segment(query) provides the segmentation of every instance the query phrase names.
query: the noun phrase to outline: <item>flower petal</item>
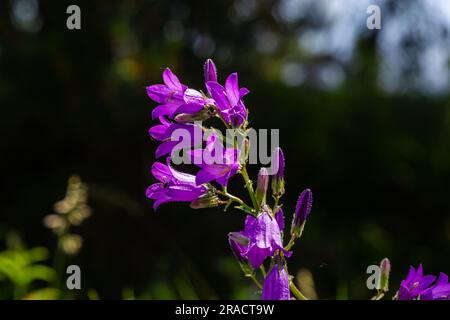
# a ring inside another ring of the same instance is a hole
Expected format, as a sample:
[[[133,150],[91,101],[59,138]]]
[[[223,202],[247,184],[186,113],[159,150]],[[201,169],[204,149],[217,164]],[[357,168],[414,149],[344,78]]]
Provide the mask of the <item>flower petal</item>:
[[[182,91],[183,89],[183,87],[178,78],[169,68],[166,68],[163,73],[163,80],[164,82],[167,86],[168,87],[174,91]]]
[[[170,155],[171,153],[179,143],[178,141],[168,141],[161,143],[157,148],[155,152],[155,157],[158,158],[159,158],[166,155]]]
[[[250,90],[244,87],[243,87],[239,89],[239,94],[241,99],[250,92]]]
[[[182,113],[193,114],[198,112],[202,110],[203,109],[203,105],[192,103],[185,103],[187,104],[183,104],[177,108],[174,112],[174,114],[178,114]]]
[[[211,165],[207,166],[199,171],[196,176],[196,184],[198,185],[212,181],[225,175],[230,169],[228,166],[224,165],[213,164],[215,165]]]
[[[219,83],[210,81],[205,84],[206,85],[220,112],[224,112],[226,110],[231,108],[231,106],[228,100],[226,95],[225,90]]]
[[[192,89],[187,89],[184,93],[184,102],[188,104],[196,104],[201,106],[205,105],[206,101],[204,95],[203,97],[202,93],[196,90]]]
[[[226,90],[226,94],[228,98],[229,102],[231,106],[232,107],[236,105],[240,99],[240,95],[238,83],[238,74],[236,73],[232,73],[227,77],[225,85]]]
[[[173,168],[170,164],[170,158],[169,156],[166,160],[168,169],[173,177],[175,179],[180,182],[193,185],[194,187],[195,185],[195,176],[190,174],[178,171]]]
[[[158,141],[162,141],[170,137],[170,127],[166,125],[162,124],[161,124],[153,126],[149,129],[149,133],[152,138]]]
[[[151,85],[146,88],[147,94],[152,100],[158,103],[165,103],[170,95],[172,94],[172,90],[165,85],[159,84],[154,84],[156,85]]]
[[[172,201],[191,201],[196,200],[203,192],[204,194],[205,189],[204,187],[200,187],[184,184],[180,184],[182,185],[177,185],[169,186],[168,189],[168,196],[174,200]]]
[[[289,276],[285,268],[277,264],[270,270],[267,276],[264,281],[262,292],[262,300],[290,300]]]
[[[172,117],[174,113],[179,107],[177,104],[165,104],[155,107],[152,111],[152,120],[154,120],[162,116],[168,116]]]
[[[155,201],[153,205],[153,209],[156,211],[159,206],[160,205],[164,203],[170,202],[173,201],[170,197],[164,196]]]
[[[151,199],[158,199],[162,197],[164,195],[165,191],[164,187],[162,183],[156,183],[149,186],[146,191],[146,196]]]
[[[165,183],[169,182],[173,180],[173,175],[169,167],[161,163],[157,162],[155,162],[152,166],[151,171],[153,176],[159,181]]]

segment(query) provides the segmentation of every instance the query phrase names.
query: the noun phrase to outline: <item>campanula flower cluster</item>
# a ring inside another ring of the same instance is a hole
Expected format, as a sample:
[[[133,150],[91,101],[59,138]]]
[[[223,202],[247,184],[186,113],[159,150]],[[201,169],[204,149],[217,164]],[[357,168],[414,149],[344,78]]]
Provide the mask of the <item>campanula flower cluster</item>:
[[[445,273],[440,273],[440,274],[436,281],[436,276],[432,275],[424,275],[421,263],[417,269],[411,266],[408,274],[405,280],[402,281],[396,296],[398,300],[413,300],[417,299],[424,300],[450,300],[450,285],[448,277]]]
[[[159,143],[154,156],[159,160],[152,165],[151,172],[157,182],[147,187],[146,196],[154,201],[153,207],[155,211],[161,204],[171,202],[189,202],[192,209],[222,206],[227,210],[231,207],[246,214],[241,231],[236,231],[228,233],[228,241],[232,252],[246,277],[251,278],[257,287],[262,299],[271,300],[307,299],[296,285],[288,270],[287,263],[294,252],[292,248],[301,236],[311,213],[313,198],[311,190],[307,189],[301,192],[294,210],[290,216],[290,224],[286,223],[281,199],[285,192],[285,158],[281,148],[275,148],[272,153],[272,170],[261,168],[254,184],[247,171],[249,139],[246,135],[249,129],[248,112],[244,99],[250,91],[244,87],[240,86],[237,73],[230,73],[222,84],[219,80],[216,67],[212,60],[208,59],[204,66],[204,88],[199,90],[187,86],[167,67],[162,74],[163,83],[146,87],[149,98],[157,103],[151,114],[155,123],[149,130],[150,137]],[[418,299],[448,299],[450,295],[450,286],[447,275],[441,273],[438,279],[433,276],[423,274],[422,265],[416,270],[412,267],[407,277],[401,284],[395,298],[403,300]],[[242,177],[250,203],[228,192],[229,180],[238,176]],[[387,290],[390,265],[389,259],[384,259],[380,266],[382,270],[379,291],[375,299],[383,297]],[[244,140],[240,145],[235,141],[224,143],[219,128],[214,127],[214,123],[223,123],[223,129],[232,130]],[[176,168],[175,155],[181,152],[187,160],[195,174],[186,173]],[[195,139],[199,135],[206,138]],[[208,121],[215,118],[221,121]]]

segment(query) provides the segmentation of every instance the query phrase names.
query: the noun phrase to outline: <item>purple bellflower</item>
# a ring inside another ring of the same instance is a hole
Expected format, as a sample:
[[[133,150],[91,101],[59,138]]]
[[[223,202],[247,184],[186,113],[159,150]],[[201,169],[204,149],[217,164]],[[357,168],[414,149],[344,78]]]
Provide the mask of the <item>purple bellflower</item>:
[[[207,139],[205,149],[200,149],[192,150],[191,152],[194,163],[202,169],[196,174],[196,181],[198,185],[209,182],[214,180],[222,186],[227,186],[229,178],[237,173],[239,168],[238,157],[238,151],[233,148],[223,148],[221,141],[216,134],[211,134]]]
[[[206,84],[208,90],[215,102],[219,113],[228,124],[235,128],[240,127],[247,119],[247,111],[242,99],[250,91],[246,88],[239,88],[238,81],[238,73],[231,73],[226,80],[225,87],[214,81],[208,81]]]
[[[448,275],[441,273],[435,285],[432,285],[436,278],[434,275],[423,275],[423,268],[421,263],[417,269],[411,266],[408,274],[405,280],[402,281],[396,297],[400,300],[409,300],[420,299],[427,300],[450,299],[450,285],[448,282]]]
[[[207,189],[204,185],[197,186],[195,182],[195,176],[177,171],[170,166],[170,159],[167,157],[167,165],[157,162],[153,164],[151,171],[153,175],[159,182],[147,187],[146,196],[151,199],[156,200],[153,207],[156,210],[160,204],[168,202],[190,202],[195,200],[207,193]]]
[[[197,136],[201,137],[201,128],[194,124],[179,124],[168,121],[165,117],[158,117],[161,123],[154,126],[149,129],[149,133],[152,138],[158,141],[163,141],[157,148],[155,153],[157,158],[166,155],[170,154],[174,149],[179,150],[185,148],[189,148],[196,145],[195,138]],[[183,135],[173,135],[177,129],[179,133],[183,133]],[[188,141],[185,140],[189,137]],[[184,136],[186,139],[183,140]]]
[[[199,91],[194,89],[190,88],[186,90],[185,89],[183,99],[185,103],[175,110],[173,114],[177,122],[185,122],[197,120],[205,120],[214,115],[205,107],[209,105],[215,105],[215,101],[212,99],[207,97]],[[211,59],[207,59],[204,66],[204,77],[205,83],[209,81],[217,81],[217,73],[215,65]]]
[[[282,266],[277,262],[274,267],[270,270],[265,279],[263,284],[262,293],[262,300],[290,300],[290,290],[289,275],[285,267]]]
[[[245,249],[241,251],[242,256],[247,258],[255,269],[259,268],[266,258],[274,255],[277,250],[283,251],[287,257],[291,257],[291,252],[287,251],[283,248],[280,229],[276,220],[265,210],[256,217],[249,215],[246,218],[244,231],[239,233],[240,235],[249,239],[248,244]]]
[[[185,104],[184,97],[185,91],[189,88],[181,83],[176,75],[168,68],[166,68],[163,73],[163,80],[164,84],[157,84],[149,86],[146,88],[148,96],[154,101],[161,104],[152,110],[152,120],[162,116],[167,116],[171,117],[176,110],[183,104]]]

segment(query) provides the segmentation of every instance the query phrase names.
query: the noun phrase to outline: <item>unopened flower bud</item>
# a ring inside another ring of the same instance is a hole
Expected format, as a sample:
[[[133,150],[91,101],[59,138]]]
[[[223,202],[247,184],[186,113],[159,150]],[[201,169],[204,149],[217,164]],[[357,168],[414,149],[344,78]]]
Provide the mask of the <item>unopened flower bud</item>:
[[[204,65],[204,74],[205,82],[212,81],[217,82],[217,74],[216,67],[214,63],[211,59],[207,59]]]
[[[281,232],[283,232],[284,226],[284,214],[282,209],[281,206],[278,206],[277,209],[275,216],[277,223]]]
[[[273,195],[277,197],[281,197],[284,193],[285,192],[284,181],[284,168],[285,164],[284,155],[281,148],[277,147],[274,152],[273,160],[272,161],[272,165],[274,170],[274,174],[272,180],[272,189]]]
[[[193,209],[199,209],[206,208],[215,207],[219,205],[219,198],[216,196],[205,196],[207,197],[202,197],[195,200],[190,203],[190,207]]]
[[[256,194],[255,194],[257,205],[262,206],[266,201],[266,193],[268,188],[269,176],[267,169],[263,167],[264,168],[261,168],[258,175],[257,184]]]
[[[312,205],[313,198],[312,197],[312,193],[310,189],[306,189],[300,195],[297,203],[291,227],[291,233],[299,236],[304,225],[310,213]]]
[[[391,266],[390,260],[387,258],[385,258],[381,261],[380,266],[380,277],[378,286],[379,286],[377,289],[387,292],[389,289],[389,277]]]

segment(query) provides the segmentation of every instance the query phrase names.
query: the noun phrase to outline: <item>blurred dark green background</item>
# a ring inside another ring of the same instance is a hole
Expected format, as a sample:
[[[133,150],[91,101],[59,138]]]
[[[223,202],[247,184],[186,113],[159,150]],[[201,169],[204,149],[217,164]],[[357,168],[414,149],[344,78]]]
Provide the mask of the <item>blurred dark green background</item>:
[[[64,197],[68,176],[78,174],[88,186],[92,216],[75,230],[84,240],[81,252],[69,261],[82,268],[83,290],[76,297],[86,298],[87,289],[96,289],[100,298],[122,298],[124,288],[133,288],[136,295],[155,298],[254,298],[252,283],[243,278],[228,249],[227,232],[242,230],[244,215],[236,211],[224,213],[217,209],[193,211],[185,204],[166,204],[153,213],[152,202],[145,198],[145,188],[154,181],[150,173],[156,145],[148,135],[154,103],[146,96],[145,86],[161,82],[162,69],[168,66],[190,87],[203,88],[202,64],[207,57],[215,59],[221,82],[230,72],[239,71],[240,84],[252,90],[246,99],[253,128],[280,128],[280,142],[287,158],[285,208],[289,220],[299,192],[309,186],[314,192],[313,212],[301,241],[296,245],[289,263],[291,274],[304,267],[313,273],[319,298],[368,298],[373,294],[366,287],[366,268],[387,256],[393,261],[391,296],[411,264],[423,263],[427,273],[450,272],[450,98],[449,94],[450,4],[443,1],[420,0],[376,1],[249,0],[205,1],[71,1],[9,0],[0,3],[0,97],[1,163],[0,249],[6,249],[6,237],[12,230],[20,234],[27,246],[55,247],[55,237],[42,223],[44,216],[52,212],[54,203]],[[66,7],[77,3],[81,9],[82,30],[66,30]],[[366,29],[367,5],[380,4],[382,11],[382,30]],[[237,176],[229,190],[241,190],[242,182]],[[249,169],[254,176],[257,167]]]

